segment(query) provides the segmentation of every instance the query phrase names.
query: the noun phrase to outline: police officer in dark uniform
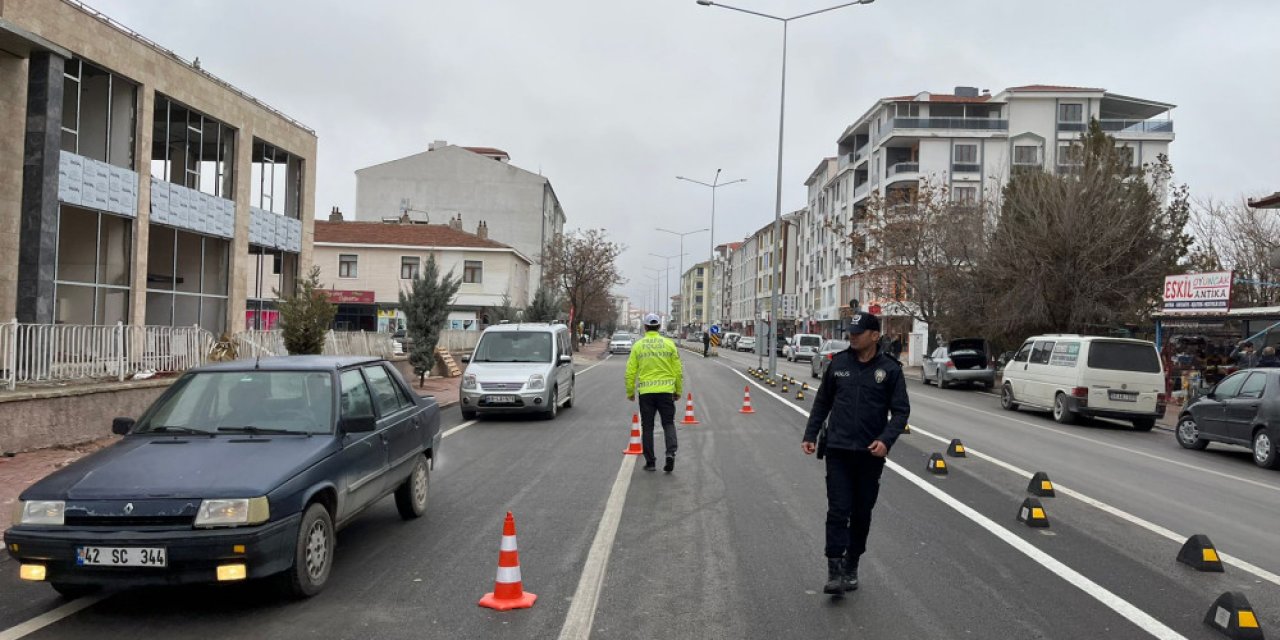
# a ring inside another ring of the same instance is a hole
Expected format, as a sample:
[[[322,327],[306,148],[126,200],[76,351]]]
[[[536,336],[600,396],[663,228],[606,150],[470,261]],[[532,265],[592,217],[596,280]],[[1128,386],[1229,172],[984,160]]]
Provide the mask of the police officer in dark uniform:
[[[828,562],[828,579],[823,593],[838,595],[858,588],[858,560],[865,551],[872,511],[876,501],[886,456],[907,423],[910,409],[901,364],[879,348],[881,322],[875,315],[865,312],[855,312],[848,328],[850,347],[834,356],[823,376],[803,438],[802,449],[805,454],[825,453],[828,508],[826,519],[826,555]]]

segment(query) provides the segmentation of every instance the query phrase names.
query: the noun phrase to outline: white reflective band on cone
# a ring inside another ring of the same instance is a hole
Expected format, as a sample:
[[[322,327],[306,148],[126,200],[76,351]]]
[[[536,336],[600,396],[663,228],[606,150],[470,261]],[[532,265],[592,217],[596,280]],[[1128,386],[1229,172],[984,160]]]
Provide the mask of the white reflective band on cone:
[[[500,545],[500,551],[517,551],[517,541],[515,536],[503,536]]]
[[[497,570],[496,582],[501,583],[508,584],[521,582],[520,568],[518,567],[499,567]]]

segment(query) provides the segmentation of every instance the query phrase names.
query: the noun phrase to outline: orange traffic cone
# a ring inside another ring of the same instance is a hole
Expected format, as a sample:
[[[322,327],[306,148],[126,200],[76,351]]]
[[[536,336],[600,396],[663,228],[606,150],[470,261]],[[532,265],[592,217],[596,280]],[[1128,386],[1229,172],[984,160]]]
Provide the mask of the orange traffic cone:
[[[739,413],[747,414],[754,413],[751,402],[749,387],[744,387],[744,394],[743,405]]]
[[[687,397],[686,412],[681,424],[690,425],[695,425],[700,424],[694,414],[694,409],[691,392]]]
[[[481,606],[501,611],[519,608],[530,608],[538,596],[523,590],[518,558],[516,534],[512,512],[507,512],[503,528],[503,535],[501,540],[499,562],[494,591],[487,594],[477,603]]]
[[[628,447],[624,451],[624,455],[639,455],[643,454],[641,438],[641,431],[639,421],[638,413],[633,413],[633,418],[632,422],[630,439]]]

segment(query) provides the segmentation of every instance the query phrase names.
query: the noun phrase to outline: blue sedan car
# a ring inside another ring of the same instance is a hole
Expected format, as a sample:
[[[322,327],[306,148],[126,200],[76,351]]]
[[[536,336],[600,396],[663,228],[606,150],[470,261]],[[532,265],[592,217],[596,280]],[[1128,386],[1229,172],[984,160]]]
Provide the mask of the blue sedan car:
[[[73,598],[101,587],[236,581],[270,576],[291,596],[312,596],[325,586],[334,560],[335,531],[379,500],[393,493],[402,518],[415,519],[426,512],[430,471],[440,446],[439,410],[434,400],[417,396],[390,363],[376,358],[301,356],[219,363],[183,374],[137,421],[118,417],[112,426],[122,441],[43,478],[21,494],[13,525],[3,537],[25,580],[46,581],[62,595]]]

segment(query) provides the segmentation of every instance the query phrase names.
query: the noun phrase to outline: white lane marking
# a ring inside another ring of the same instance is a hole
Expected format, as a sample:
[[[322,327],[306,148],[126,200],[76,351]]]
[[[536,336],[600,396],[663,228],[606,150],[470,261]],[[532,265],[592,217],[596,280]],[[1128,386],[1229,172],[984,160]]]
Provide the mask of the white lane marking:
[[[478,422],[478,419],[473,419],[462,423],[444,432],[441,437],[446,438]],[[604,358],[601,362],[592,365],[577,373],[584,374],[598,366],[610,358],[612,353]]]
[[[921,395],[927,400],[947,404],[994,417],[1058,435],[1087,442],[1092,445],[1098,445],[1200,472],[1205,473],[1248,484],[1274,491],[1280,491],[1280,487],[1187,463],[1114,444],[1101,441],[1081,435],[1049,427],[999,413],[978,409],[964,404],[925,395]]]
[[[1054,487],[1057,492],[1076,499],[1107,513],[1181,545],[1190,537],[1183,535],[1101,501],[1064,486],[1054,481]],[[1280,576],[1239,558],[1219,551],[1219,557],[1225,563],[1236,567],[1274,584],[1280,587]],[[976,450],[966,445],[965,449],[967,454],[987,461],[1023,477],[1029,479],[1035,475],[1031,472]],[[912,424],[912,432],[927,436],[943,443],[949,444],[949,440]]]
[[[559,640],[584,640],[590,637],[592,626],[603,584],[605,572],[619,525],[627,494],[638,456],[624,456],[623,460],[608,498],[605,509],[590,549],[563,626],[559,635]]]
[[[0,640],[17,640],[35,632],[91,606],[106,598],[108,594],[101,594],[85,597],[81,597],[13,627],[0,632]]]
[[[888,468],[956,511],[1064,580],[1118,613],[1143,630],[1158,638],[1167,639],[1185,638],[1152,616],[1017,536],[1007,529],[890,460],[885,460]],[[763,391],[806,416],[808,412],[762,386]]]

